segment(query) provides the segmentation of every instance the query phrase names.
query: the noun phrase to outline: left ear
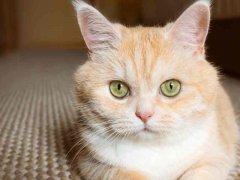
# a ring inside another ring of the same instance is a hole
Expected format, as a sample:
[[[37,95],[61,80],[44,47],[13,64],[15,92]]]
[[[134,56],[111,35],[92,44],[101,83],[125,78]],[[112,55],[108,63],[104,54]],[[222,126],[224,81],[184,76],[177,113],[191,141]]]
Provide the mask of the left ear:
[[[73,3],[77,13],[78,23],[80,27],[81,32],[85,42],[88,48],[91,52],[103,51],[108,49],[115,48],[120,40],[120,34],[113,24],[108,21],[100,12],[91,6],[87,4],[81,0],[74,0]]]
[[[210,19],[210,5],[206,2],[202,1],[198,1],[192,5],[186,10],[184,12],[177,20],[173,25],[171,29],[170,28],[169,36],[172,40],[183,45],[184,47],[192,49],[196,52],[197,51],[201,53],[205,52],[204,51],[204,46],[209,27]]]

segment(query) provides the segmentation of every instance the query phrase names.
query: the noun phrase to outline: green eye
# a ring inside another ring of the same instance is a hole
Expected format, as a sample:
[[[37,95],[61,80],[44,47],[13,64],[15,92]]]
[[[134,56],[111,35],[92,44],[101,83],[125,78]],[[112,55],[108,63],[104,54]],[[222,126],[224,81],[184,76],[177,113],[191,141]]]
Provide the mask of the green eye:
[[[119,81],[112,81],[110,84],[109,88],[112,95],[115,97],[120,99],[126,97],[124,96],[128,95],[129,91],[129,89],[127,85],[123,82]]]
[[[172,79],[168,80],[162,83],[160,87],[162,94],[168,97],[173,97],[179,94],[179,93],[181,89],[181,83],[177,80]]]

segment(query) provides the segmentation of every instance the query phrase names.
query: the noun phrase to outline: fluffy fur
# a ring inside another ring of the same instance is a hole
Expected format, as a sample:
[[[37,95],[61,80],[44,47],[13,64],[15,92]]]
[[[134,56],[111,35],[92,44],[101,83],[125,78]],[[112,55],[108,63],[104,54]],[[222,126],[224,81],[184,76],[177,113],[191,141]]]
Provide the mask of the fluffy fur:
[[[85,179],[129,179],[134,180],[159,179],[170,180],[174,179],[189,180],[216,180],[226,179],[231,169],[235,163],[236,145],[238,138],[238,131],[233,110],[228,97],[219,82],[216,69],[205,59],[204,46],[209,24],[210,14],[209,5],[204,2],[197,2],[187,9],[175,23],[168,24],[164,27],[140,27],[128,28],[122,25],[111,23],[94,8],[80,1],[75,1],[77,16],[81,31],[89,51],[89,59],[84,65],[80,66],[75,75],[79,117],[77,124],[75,149],[77,149],[74,159],[82,174]],[[173,98],[165,97],[159,90],[160,84],[169,79],[178,79],[182,85],[181,93]],[[129,96],[120,100],[113,97],[109,91],[109,83],[113,80],[120,80],[128,84],[131,92]],[[144,124],[134,113],[138,111],[151,111],[154,115]]]

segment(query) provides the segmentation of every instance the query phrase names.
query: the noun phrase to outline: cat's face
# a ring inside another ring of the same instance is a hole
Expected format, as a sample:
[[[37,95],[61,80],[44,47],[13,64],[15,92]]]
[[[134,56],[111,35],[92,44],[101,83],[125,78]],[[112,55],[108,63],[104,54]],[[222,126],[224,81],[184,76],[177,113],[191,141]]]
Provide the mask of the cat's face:
[[[82,120],[91,130],[96,131],[99,135],[116,136],[146,140],[179,136],[196,128],[201,128],[201,124],[204,123],[206,115],[213,110],[212,102],[214,102],[216,89],[218,85],[216,71],[205,59],[203,47],[208,27],[209,16],[208,12],[209,10],[206,4],[200,3],[189,8],[178,20],[175,24],[171,24],[163,28],[145,28],[141,27],[129,28],[119,25],[115,25],[111,24],[94,9],[84,4],[85,8],[81,9],[78,14],[81,30],[87,45],[91,52],[89,61],[79,68],[76,74],[77,90],[79,110]],[[194,24],[183,24],[183,21],[189,20],[189,15],[199,15],[193,18],[199,21]],[[198,26],[199,30],[195,33],[195,37],[190,37],[191,34],[184,34],[192,32],[191,26]],[[187,32],[186,25],[190,32]],[[95,21],[99,23],[92,24]]]

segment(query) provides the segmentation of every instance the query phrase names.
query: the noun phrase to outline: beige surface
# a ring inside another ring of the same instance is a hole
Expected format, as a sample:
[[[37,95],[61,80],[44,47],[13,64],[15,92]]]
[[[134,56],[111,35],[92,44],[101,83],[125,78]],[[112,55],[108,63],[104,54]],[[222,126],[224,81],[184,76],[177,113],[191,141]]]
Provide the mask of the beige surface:
[[[76,68],[85,58],[81,52],[48,52],[25,53],[20,53],[3,58],[0,58],[0,179],[2,180],[43,179],[64,179],[62,180],[74,179],[74,174],[70,167],[71,163],[67,154],[69,147],[72,146],[70,136],[75,121],[77,117],[74,108],[74,101],[72,75]],[[236,109],[236,113],[240,115],[240,80],[227,78],[224,83],[233,100]],[[237,176],[239,172],[240,166],[232,175]]]

